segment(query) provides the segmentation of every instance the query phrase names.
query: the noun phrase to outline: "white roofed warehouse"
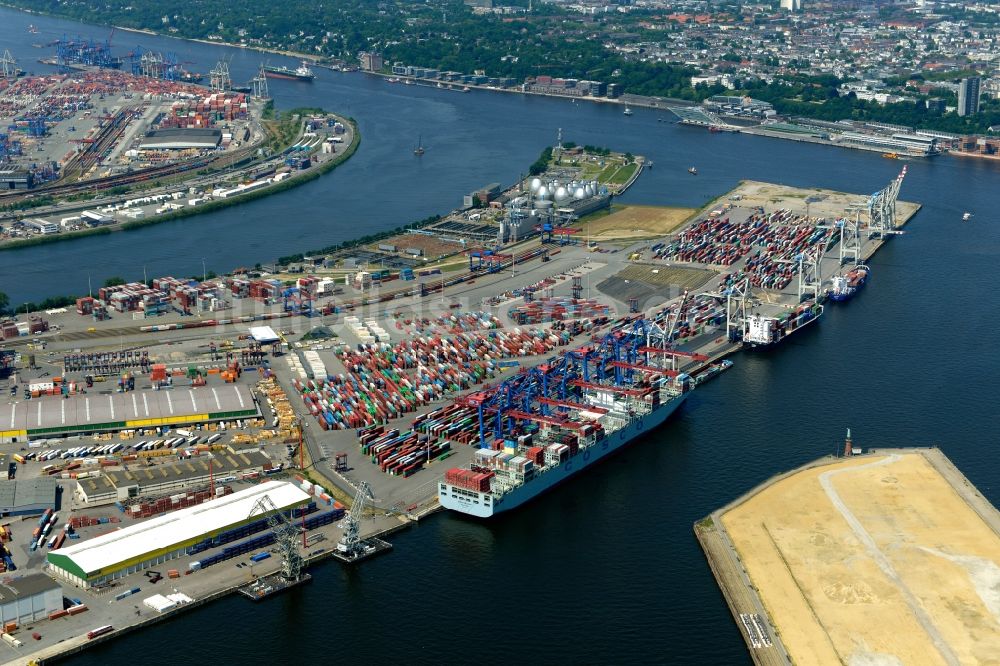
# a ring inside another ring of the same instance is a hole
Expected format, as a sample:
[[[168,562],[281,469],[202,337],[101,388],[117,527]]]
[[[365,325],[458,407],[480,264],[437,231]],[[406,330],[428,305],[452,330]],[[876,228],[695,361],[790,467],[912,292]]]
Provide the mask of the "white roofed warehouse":
[[[270,515],[258,512],[251,517],[255,504],[266,495],[283,514],[308,504],[311,497],[294,485],[280,481],[269,481],[196,506],[176,511],[54,551],[47,553],[47,570],[54,576],[81,587],[93,587],[188,554],[188,549],[209,539],[215,538],[232,541],[246,537],[241,529]]]

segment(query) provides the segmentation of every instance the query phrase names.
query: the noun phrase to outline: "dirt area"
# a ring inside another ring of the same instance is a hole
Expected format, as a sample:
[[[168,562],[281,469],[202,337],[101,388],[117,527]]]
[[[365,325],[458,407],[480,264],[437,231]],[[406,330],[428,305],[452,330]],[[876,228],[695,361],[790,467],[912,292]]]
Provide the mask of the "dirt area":
[[[793,662],[803,664],[996,664],[1000,646],[1000,537],[922,452],[903,452],[860,457],[806,469],[776,482],[724,514],[722,521]],[[963,492],[975,492],[958,483]]]
[[[813,217],[824,217],[833,219],[843,217],[848,206],[867,203],[868,197],[859,195],[828,190],[810,188],[806,189],[755,181],[744,181],[727,197],[738,196],[739,206],[750,208],[760,206],[766,209],[785,208],[795,213],[808,214]],[[899,200],[897,204],[897,216],[900,226],[919,210],[920,204]],[[724,204],[726,200],[720,199],[715,203]]]
[[[462,247],[460,243],[448,242],[436,237],[420,234],[411,234],[407,233],[394,236],[372,244],[366,248],[372,251],[379,251],[378,245],[394,245],[397,249],[397,254],[405,255],[404,250],[408,248],[416,248],[423,251],[423,256],[432,259],[462,251]]]
[[[674,231],[695,213],[695,209],[671,207],[641,206],[627,206],[610,214],[588,221],[584,221],[581,225],[584,235],[589,234],[592,239],[603,241],[621,239],[635,239],[661,237]]]

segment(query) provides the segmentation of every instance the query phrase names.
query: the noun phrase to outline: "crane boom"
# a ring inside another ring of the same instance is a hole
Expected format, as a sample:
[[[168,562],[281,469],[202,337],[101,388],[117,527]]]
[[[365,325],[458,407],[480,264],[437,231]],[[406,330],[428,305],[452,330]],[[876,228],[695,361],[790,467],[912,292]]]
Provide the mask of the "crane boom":
[[[355,557],[363,551],[360,536],[360,523],[365,502],[370,499],[375,499],[368,481],[363,481],[359,486],[351,509],[344,522],[344,533],[337,545],[337,550],[351,557]]]

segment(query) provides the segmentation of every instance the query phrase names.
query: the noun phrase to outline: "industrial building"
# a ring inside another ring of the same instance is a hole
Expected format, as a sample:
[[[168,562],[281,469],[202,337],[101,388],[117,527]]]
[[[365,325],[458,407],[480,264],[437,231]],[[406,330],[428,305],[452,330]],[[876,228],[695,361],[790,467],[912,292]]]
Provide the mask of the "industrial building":
[[[936,138],[924,135],[896,133],[890,137],[881,135],[853,132],[844,132],[837,138],[839,143],[889,151],[900,152],[922,156],[936,155],[938,151]]]
[[[46,554],[48,571],[54,576],[79,587],[94,587],[142,570],[186,555],[188,548],[204,540],[271,515],[266,512],[254,512],[257,502],[266,496],[280,512],[307,505],[311,497],[295,485],[280,481],[269,481],[196,506],[168,513]]]
[[[134,466],[127,470],[105,472],[100,476],[78,480],[75,492],[78,500],[89,505],[100,505],[126,500],[130,498],[160,495],[208,485],[211,478],[218,482],[253,474],[259,474],[276,466],[268,456],[258,450],[237,453],[217,452],[212,456],[199,456],[173,463],[146,467]]]
[[[37,515],[43,513],[48,509],[55,510],[57,487],[56,479],[52,477],[41,477],[33,479],[25,479],[5,481],[0,481],[0,516],[16,516]]]
[[[50,578],[39,572],[4,581],[0,586],[0,623],[5,625],[10,622],[16,622],[18,626],[37,621],[46,619],[51,612],[63,610],[63,597],[61,587]]]
[[[258,416],[259,411],[251,391],[238,383],[217,387],[175,388],[159,391],[135,391],[105,395],[83,394],[69,396],[63,399],[45,397],[26,402],[0,405],[0,443],[22,442],[34,436],[46,437],[148,427],[206,423],[210,421]]]
[[[168,129],[155,130],[147,133],[140,142],[139,150],[167,150],[190,149],[215,149],[220,145],[222,138],[222,130],[203,128],[174,128]]]
[[[34,174],[28,171],[13,169],[4,169],[0,171],[0,190],[13,190],[30,189],[34,187]]]

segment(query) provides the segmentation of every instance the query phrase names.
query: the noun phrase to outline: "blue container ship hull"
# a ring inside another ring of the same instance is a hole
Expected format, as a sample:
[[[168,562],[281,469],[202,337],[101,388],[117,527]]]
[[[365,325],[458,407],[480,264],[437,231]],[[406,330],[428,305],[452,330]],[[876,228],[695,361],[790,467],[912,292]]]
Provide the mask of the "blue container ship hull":
[[[662,404],[650,413],[634,419],[626,426],[608,434],[594,445],[583,449],[567,461],[539,472],[530,480],[508,492],[498,496],[488,492],[475,492],[443,482],[439,484],[439,502],[445,508],[483,518],[487,518],[518,507],[625,446],[638,437],[658,427],[679,408],[689,393],[683,393]]]

